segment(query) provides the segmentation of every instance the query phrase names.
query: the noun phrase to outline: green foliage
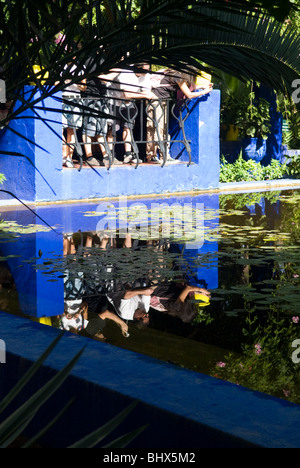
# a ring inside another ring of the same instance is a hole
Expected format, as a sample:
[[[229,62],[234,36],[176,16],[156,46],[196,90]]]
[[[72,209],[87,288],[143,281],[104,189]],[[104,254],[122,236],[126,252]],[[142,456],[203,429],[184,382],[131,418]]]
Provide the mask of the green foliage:
[[[300,116],[298,111],[297,109],[293,112],[291,112],[287,120],[288,122],[288,131],[284,132],[283,133],[283,144],[285,144],[291,149],[298,149],[300,146]]]
[[[213,80],[217,87],[219,87],[221,91],[221,122],[222,128],[225,132],[229,130],[229,125],[236,125],[236,121],[238,113],[240,108],[241,102],[248,98],[249,100],[250,86],[249,82],[243,82],[235,77],[218,70],[216,70]]]
[[[246,161],[240,155],[236,162],[230,165],[223,156],[221,160],[220,177],[220,182],[224,183],[229,182],[252,181],[263,180],[263,174],[261,165],[256,163],[252,160]]]
[[[262,137],[266,139],[270,132],[270,106],[269,102],[262,98],[256,99],[253,90],[253,82],[249,81],[243,82],[231,76],[222,73],[219,85],[222,91],[221,123],[226,131],[229,125],[235,125],[239,130],[239,137],[243,138],[247,137],[256,138]]]
[[[300,148],[300,122],[299,105],[294,104],[293,100],[285,96],[280,92],[277,97],[277,105],[278,111],[282,113],[283,117],[287,122],[288,129],[283,129],[283,144],[288,146],[291,149],[296,149]]]
[[[2,421],[0,425],[0,448],[8,448],[26,429],[39,410],[46,402],[59,388],[67,378],[85,349],[81,349],[77,354],[69,363],[25,402]],[[136,404],[135,402],[110,421],[68,448],[92,448],[97,445],[104,439],[111,434],[112,431],[117,428],[130,412]],[[0,403],[0,415],[21,392],[25,386],[32,378],[41,367],[46,359],[62,337],[61,333],[50,345],[39,358]],[[120,437],[105,445],[106,448],[123,448],[133,439],[144,430],[145,426]],[[56,423],[59,418],[73,402],[73,398],[62,410],[58,412],[50,422],[37,434],[33,438],[26,442],[23,448],[29,448]]]
[[[299,371],[297,371],[297,366],[293,363],[291,358],[293,350],[291,346],[293,341],[298,338],[297,333],[297,324],[294,323],[291,317],[280,317],[275,313],[270,312],[265,321],[260,319],[253,309],[249,314],[245,322],[245,327],[243,331],[246,341],[243,347],[243,351],[241,356],[237,357],[230,353],[225,359],[223,364],[217,364],[215,371],[215,376],[245,387],[281,398],[286,398],[297,403],[300,402],[298,390],[299,383]]]
[[[287,175],[295,178],[299,178],[300,176],[300,155],[297,155],[297,154],[290,157],[288,162],[286,165],[286,173]]]
[[[221,158],[220,177],[220,182],[224,183],[229,182],[254,181],[282,179],[287,173],[287,168],[286,164],[283,164],[276,160],[272,160],[270,165],[265,167],[251,159],[247,161],[243,159],[241,152],[235,163],[231,164],[227,162],[224,156]]]
[[[269,165],[263,168],[264,178],[267,180],[276,180],[284,178],[287,174],[287,166],[285,163],[281,163],[280,161],[273,159]]]
[[[214,320],[214,317],[212,317],[211,313],[208,311],[199,307],[199,309],[196,316],[193,321],[194,324],[202,324],[207,325],[211,324]]]
[[[272,192],[237,194],[221,196],[220,206],[227,215],[220,219],[220,231],[222,231],[222,245],[218,257],[218,264],[222,265],[226,263],[232,266],[232,274],[228,274],[228,266],[218,289],[213,292],[223,297],[227,315],[235,315],[243,324],[240,355],[230,353],[212,369],[213,375],[248,388],[299,403],[300,367],[292,361],[293,349],[292,344],[295,339],[299,339],[299,296],[300,278],[299,259],[300,197],[298,191],[283,191],[276,194]],[[277,204],[274,208],[281,212],[279,217],[264,213],[272,213],[270,202]],[[239,214],[235,220],[232,215],[232,209],[244,211],[244,215]],[[256,204],[261,204],[249,213],[248,208]],[[265,212],[261,211],[260,207],[266,207]]]
[[[236,118],[235,123],[238,127],[240,136],[243,138],[247,137],[256,138],[262,137],[263,138],[267,138],[270,132],[270,106],[269,102],[262,98],[256,99],[254,94],[255,93],[251,92],[248,97],[243,99],[239,106],[236,114]]]

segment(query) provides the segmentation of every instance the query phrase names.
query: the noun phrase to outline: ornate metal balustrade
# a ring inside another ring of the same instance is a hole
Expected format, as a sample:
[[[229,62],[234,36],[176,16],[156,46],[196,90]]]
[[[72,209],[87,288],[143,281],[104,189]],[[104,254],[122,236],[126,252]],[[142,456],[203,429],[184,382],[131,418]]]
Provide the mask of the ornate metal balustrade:
[[[108,156],[109,162],[107,166],[108,169],[112,166],[117,153],[120,152],[120,146],[128,142],[131,146],[135,161],[135,168],[142,162],[146,162],[146,153],[145,146],[151,143],[155,143],[158,149],[162,159],[161,167],[166,164],[170,149],[173,143],[182,143],[187,151],[188,157],[188,165],[191,165],[191,153],[190,140],[187,139],[185,131],[185,123],[190,114],[190,110],[188,105],[189,100],[174,101],[170,99],[166,100],[124,100],[112,101],[112,99],[99,99],[92,98],[88,99],[78,99],[77,108],[81,109],[83,116],[88,114],[96,119],[100,135],[103,137],[100,142],[91,141],[89,144],[94,145],[100,145]],[[86,143],[79,138],[77,130],[75,133],[75,142],[69,145],[73,145],[79,158],[79,170],[81,170],[84,159],[84,152],[83,147]],[[129,140],[122,140],[114,122],[127,126],[130,136]],[[178,131],[172,133],[182,135],[182,139],[171,138],[169,133],[170,127],[170,122],[172,122],[172,128],[176,127]],[[98,101],[97,110],[89,108],[89,101]],[[147,138],[147,127],[151,126],[154,139]],[[68,100],[68,97],[64,97],[63,102],[71,106],[73,102]],[[78,109],[70,112],[78,116]],[[164,127],[164,138],[162,136],[161,127]],[[111,130],[108,134],[109,122],[111,126]],[[85,131],[82,127],[82,134],[84,137]]]

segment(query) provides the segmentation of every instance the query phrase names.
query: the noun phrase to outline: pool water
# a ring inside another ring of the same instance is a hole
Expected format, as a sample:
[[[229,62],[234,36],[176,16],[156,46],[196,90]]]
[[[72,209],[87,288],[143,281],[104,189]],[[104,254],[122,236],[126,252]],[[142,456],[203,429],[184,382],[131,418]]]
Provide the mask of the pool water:
[[[115,322],[108,320],[103,332],[107,343],[153,357],[176,366],[183,367],[300,404],[299,380],[300,358],[300,255],[299,251],[300,223],[300,191],[282,191],[275,192],[193,196],[178,198],[166,197],[162,199],[118,200],[33,207],[2,207],[1,214],[0,308],[4,312],[18,314],[58,328],[66,300],[81,298],[88,302],[91,314],[107,292],[121,291],[138,286],[172,286],[172,290],[178,297],[185,284],[208,290],[211,294],[209,302],[204,304],[195,294],[188,295],[183,309],[171,316],[169,310],[150,309],[148,326],[128,321],[129,338],[124,337]]]

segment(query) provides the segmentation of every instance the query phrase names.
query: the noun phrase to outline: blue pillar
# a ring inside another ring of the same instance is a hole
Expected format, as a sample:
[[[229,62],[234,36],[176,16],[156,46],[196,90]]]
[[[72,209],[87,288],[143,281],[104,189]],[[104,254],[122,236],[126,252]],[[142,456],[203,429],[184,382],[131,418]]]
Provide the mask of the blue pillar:
[[[23,112],[10,122],[8,127],[0,135],[0,173],[4,174],[7,179],[0,188],[11,192],[19,198],[25,201],[56,200],[61,198],[62,145],[62,127],[61,102],[54,98],[48,98],[34,105],[34,109],[29,108]],[[34,93],[34,86],[25,86],[23,92],[23,99],[28,102],[32,102],[40,96],[40,91]],[[0,199],[6,199],[7,195],[0,192]],[[20,108],[21,102],[17,102],[16,108]]]
[[[265,157],[262,161],[262,165],[266,165],[270,164],[272,159],[280,161],[282,157],[282,125],[283,119],[282,114],[277,111],[277,104],[276,95],[274,91],[265,85],[262,85],[254,91],[257,98],[262,98],[266,100],[270,103],[270,110],[271,126],[270,135],[267,140],[267,152]]]
[[[192,163],[201,165],[203,176],[211,181],[217,187],[219,181],[220,133],[220,91],[216,90],[207,95],[202,97],[189,100],[183,110],[182,116],[185,121],[185,129],[186,139],[190,142]],[[182,143],[175,143],[171,145],[171,153],[172,157],[176,157],[180,156],[180,160],[189,161],[188,153],[185,147]],[[170,123],[170,133],[171,139],[178,140],[184,140],[183,133],[177,120],[173,117]],[[178,109],[176,114],[178,117]]]

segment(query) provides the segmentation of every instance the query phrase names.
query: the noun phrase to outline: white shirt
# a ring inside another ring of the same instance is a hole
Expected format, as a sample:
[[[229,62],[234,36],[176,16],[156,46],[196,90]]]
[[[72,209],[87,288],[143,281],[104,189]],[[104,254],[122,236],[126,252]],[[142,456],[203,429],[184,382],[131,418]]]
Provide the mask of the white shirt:
[[[124,320],[133,320],[136,309],[140,309],[146,312],[148,312],[150,308],[150,302],[151,296],[141,295],[137,295],[129,299],[121,299],[119,305],[115,304],[115,308],[118,315]]]
[[[105,81],[106,89],[106,93],[107,97],[112,99],[112,101],[116,106],[120,105],[120,102],[118,98],[123,98],[124,95],[120,88],[120,84],[117,76],[114,80],[110,81]]]
[[[78,86],[79,85],[75,83],[71,83],[70,85],[66,87],[63,91],[63,96],[67,95],[71,97],[76,97],[80,98],[80,92]],[[67,65],[63,69],[72,75],[76,74],[75,73],[77,68],[76,65],[72,65],[71,67],[71,69],[69,64],[65,64]],[[66,80],[66,85],[68,82],[69,84],[71,80]],[[82,75],[83,73],[84,72],[80,71],[79,75]]]
[[[147,73],[142,75],[138,76],[131,70],[127,70],[120,73],[118,77],[118,82],[119,80],[121,90],[126,92],[139,93],[145,92],[151,90],[150,74]]]
[[[84,319],[84,321],[83,321],[81,313],[79,316],[74,315],[71,319],[69,319],[65,316],[64,315],[61,319],[62,324],[60,328],[68,331],[69,330],[72,328],[77,330],[81,330],[82,328],[86,328],[88,321]]]
[[[139,76],[138,75],[138,79],[140,87],[140,91],[142,92],[147,91],[151,91],[152,87],[151,79],[151,75],[148,73],[146,73]]]

